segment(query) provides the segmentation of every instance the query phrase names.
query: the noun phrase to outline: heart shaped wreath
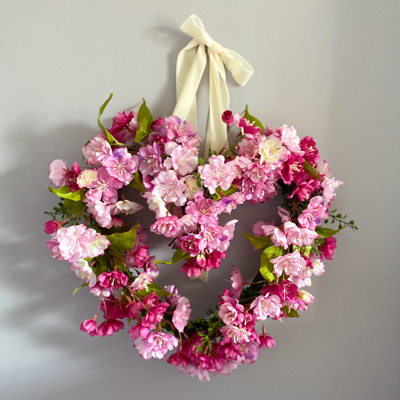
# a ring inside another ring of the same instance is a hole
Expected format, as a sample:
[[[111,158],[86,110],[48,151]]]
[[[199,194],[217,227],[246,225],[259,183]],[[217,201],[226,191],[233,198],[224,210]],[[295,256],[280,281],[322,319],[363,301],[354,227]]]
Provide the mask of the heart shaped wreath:
[[[201,138],[191,123],[176,116],[154,119],[144,100],[138,112],[125,112],[116,115],[110,130],[105,129],[100,118],[112,95],[100,109],[98,122],[102,132],[87,142],[81,151],[89,167],[82,168],[75,162],[70,169],[63,160],[54,160],[50,165],[49,179],[57,188],[48,187],[61,201],[50,213],[53,219],[45,223],[45,232],[52,235],[46,244],[55,258],[70,262],[70,269],[85,281],[79,288],[87,286],[92,294],[99,297],[99,307],[93,318],[84,321],[79,328],[91,336],[110,336],[122,329],[126,321],[135,347],[144,358],[163,358],[169,350],[177,349],[167,360],[181,371],[208,381],[210,373],[227,375],[240,364],[254,363],[263,348],[275,346],[274,339],[267,334],[263,324],[261,335],[256,331],[256,323],[270,318],[275,320],[298,316],[315,298],[303,289],[311,284],[311,276],[324,274],[323,258],[331,260],[337,243],[333,235],[346,226],[356,229],[353,221],[347,222],[336,210],[329,212],[336,188],[342,183],[332,177],[327,163],[321,160],[313,139],[309,135],[300,140],[294,127],[266,128],[246,110],[243,116],[227,111],[223,112],[221,121],[230,132],[237,130],[236,138],[217,152],[210,151],[207,163],[199,155]],[[280,192],[283,196],[283,204],[277,209],[282,222],[276,224],[260,221],[254,224],[252,234],[245,233],[251,244],[260,251],[260,272],[252,282],[243,282],[239,270],[233,266],[230,289],[225,289],[216,311],[209,311],[207,317],[190,320],[190,300],[180,295],[174,285],[162,287],[156,284],[159,264],[173,264],[183,260],[181,271],[189,277],[203,277],[213,268],[219,268],[233,237],[236,219],[220,226],[219,216],[248,201],[253,204],[266,202]],[[171,239],[175,253],[170,261],[157,261],[146,244],[147,231],[140,223],[127,227],[120,216],[137,212],[143,207],[125,198],[124,189],[132,186],[146,199],[149,209],[155,212],[155,221],[150,227],[151,232]],[[321,221],[339,223],[337,229],[322,228]],[[98,322],[100,310],[104,321]]]

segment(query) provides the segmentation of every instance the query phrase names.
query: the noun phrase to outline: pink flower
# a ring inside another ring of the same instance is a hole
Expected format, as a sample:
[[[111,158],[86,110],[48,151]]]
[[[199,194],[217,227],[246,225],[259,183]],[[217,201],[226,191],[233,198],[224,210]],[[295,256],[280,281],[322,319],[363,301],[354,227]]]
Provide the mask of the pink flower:
[[[170,170],[168,171],[162,171],[157,175],[152,182],[154,184],[154,188],[151,194],[157,195],[164,201],[168,203],[174,203],[179,206],[183,206],[186,201],[186,197],[184,194],[186,188],[185,184],[182,180],[178,180],[177,175],[175,171]]]
[[[82,332],[86,332],[92,337],[97,336],[98,334],[98,330],[96,322],[94,319],[90,319],[92,320],[86,320],[80,325],[80,329]]]
[[[303,165],[304,159],[300,156],[293,153],[290,156],[287,161],[281,164],[279,170],[280,177],[281,177],[285,184],[290,185],[293,180],[294,180],[294,176],[298,173],[303,173],[304,171]]]
[[[102,163],[105,158],[112,155],[112,151],[111,147],[107,141],[101,137],[97,136],[88,141],[90,142],[82,148],[82,154],[86,159],[88,164],[98,167],[102,166]]]
[[[283,125],[279,130],[279,131],[281,135],[281,140],[284,145],[293,153],[300,155],[304,154],[303,153],[302,148],[300,148],[300,139],[297,134],[296,130],[293,126],[291,127],[286,126],[288,125]]]
[[[138,350],[140,355],[145,359],[149,359],[152,357],[160,359],[164,358],[165,354],[169,351],[173,350],[178,344],[177,339],[171,334],[167,334],[161,332],[157,333],[150,333],[146,340],[141,337],[135,340],[134,347]]]
[[[250,342],[250,333],[244,329],[234,326],[223,326],[220,330],[224,338],[228,339],[234,343],[237,344],[242,344],[248,342]]]
[[[312,230],[316,230],[314,229],[321,224],[321,219],[324,219],[328,217],[328,213],[326,209],[323,205],[324,201],[321,196],[316,196],[311,199],[307,207],[298,218],[298,220],[302,227]]]
[[[262,136],[259,146],[260,162],[261,164],[268,163],[272,169],[276,168],[280,162],[284,162],[288,157],[289,153],[287,149],[283,146],[280,139],[274,135],[272,135],[267,138]]]
[[[329,207],[330,202],[335,199],[335,190],[344,182],[334,179],[336,178],[332,177],[330,178],[325,178],[323,182],[322,183],[323,191],[322,198],[323,196],[325,206]]]
[[[225,290],[223,296],[220,296],[221,300],[218,314],[221,319],[224,323],[224,324],[229,326],[232,325],[237,325],[242,322],[244,317],[243,314],[244,309],[243,305],[239,304],[239,301],[229,296],[229,291]]]
[[[312,245],[318,236],[318,235],[315,231],[305,228],[300,228],[292,222],[289,221],[284,223],[284,231],[287,238],[287,242],[290,246],[290,244],[294,244],[299,247]]]
[[[232,266],[231,282],[231,286],[230,295],[234,298],[239,298],[242,291],[243,285],[243,281],[240,273],[238,269],[234,266]]]
[[[159,144],[153,144],[153,146],[149,145],[140,148],[138,153],[139,159],[139,171],[144,175],[154,175],[164,169],[162,165],[161,150]]]
[[[112,134],[118,133],[127,128],[131,121],[134,117],[134,113],[132,111],[128,114],[126,110],[122,113],[118,113],[113,119],[113,121],[112,128],[108,131]]]
[[[75,162],[71,168],[67,176],[68,181],[67,183],[69,186],[71,192],[75,192],[79,190],[80,188],[77,182],[77,179],[81,173],[81,170],[78,164],[78,163]]]
[[[167,158],[164,162],[164,166],[168,169],[173,168],[179,175],[185,176],[189,174],[194,171],[198,164],[198,158],[196,152],[191,148],[185,147],[178,145],[173,148],[170,154],[170,158]]]
[[[108,246],[110,244],[106,237],[98,233],[93,229],[89,228],[87,229],[85,225],[81,224],[68,227],[69,228],[61,228],[56,232],[58,244],[58,250],[62,258],[72,263],[80,259],[84,259],[88,257],[93,258],[104,253],[104,251]]]
[[[200,239],[193,235],[188,235],[180,238],[179,237],[179,242],[181,247],[184,252],[189,252],[192,258],[198,255],[200,251],[199,248]]]
[[[198,192],[195,196],[193,201],[189,202],[185,209],[186,213],[195,216],[197,220],[201,223],[210,223],[210,221],[216,223],[218,222],[217,215],[217,203],[210,199],[205,199],[203,192]]]
[[[96,169],[87,169],[80,173],[76,180],[78,187],[81,188],[89,187],[95,182],[98,180],[98,176],[97,171]]]
[[[97,279],[96,275],[91,268],[86,260],[77,260],[75,263],[71,264],[70,269],[71,271],[75,271],[75,273],[77,277],[83,280],[87,283],[89,288],[90,288],[94,287],[97,281]]]
[[[109,272],[105,272],[99,275],[98,278],[99,285],[103,288],[108,289],[111,291],[114,291],[122,287],[126,286],[128,282],[128,278],[123,272],[116,270]]]
[[[190,304],[189,300],[185,297],[180,297],[177,301],[176,308],[173,313],[172,322],[179,332],[183,332],[190,319],[191,311]]]
[[[137,291],[139,291],[147,288],[148,285],[154,282],[156,276],[151,272],[142,272],[134,281],[130,286],[131,286],[132,290]]]
[[[50,180],[55,186],[60,187],[64,186],[68,184],[68,175],[70,172],[65,162],[59,159],[52,161],[49,166],[49,178]]]
[[[222,114],[222,121],[228,125],[229,126],[233,124],[234,122],[234,118],[232,112],[233,111],[227,110]]]
[[[254,316],[259,320],[264,320],[269,317],[275,318],[279,318],[281,306],[280,298],[278,296],[267,293],[266,295],[260,295],[251,303],[250,307],[253,311]]]
[[[137,212],[141,210],[143,207],[139,204],[138,203],[127,200],[122,200],[124,201],[118,201],[115,205],[115,209],[118,213],[122,213],[126,215],[132,214]]]
[[[121,189],[124,184],[110,175],[105,167],[102,167],[97,170],[98,175],[98,179],[89,186],[90,188],[86,193],[85,197],[87,201],[93,203],[97,201],[103,200],[106,204],[116,203],[118,196],[117,189]]]
[[[235,168],[234,164],[229,162],[225,164],[225,158],[221,155],[217,156],[213,155],[208,161],[208,164],[198,167],[198,171],[200,172],[201,179],[204,179],[204,184],[209,190],[211,194],[215,193],[217,187],[219,186],[222,190],[226,190],[230,188],[235,177]]]
[[[102,337],[106,336],[107,335],[111,336],[115,333],[116,333],[121,329],[123,329],[124,325],[125,324],[121,321],[112,319],[108,319],[100,324],[98,327],[98,335]]]
[[[112,156],[109,156],[104,159],[103,164],[106,168],[109,175],[115,178],[126,185],[130,183],[133,179],[133,175],[138,169],[139,164],[139,160],[138,156],[129,154],[126,147],[121,148],[114,149]]]
[[[112,227],[112,218],[111,213],[112,209],[112,205],[108,205],[100,201],[95,201],[97,202],[89,202],[87,205],[88,211],[100,226],[108,229]]]
[[[259,343],[260,348],[264,347],[264,346],[268,348],[272,348],[272,347],[276,346],[275,340],[271,337],[267,335],[262,335],[264,336],[260,336],[260,345]]]
[[[277,276],[281,276],[283,271],[284,271],[286,275],[291,276],[297,276],[300,271],[306,268],[305,260],[301,256],[296,248],[296,251],[270,260],[274,265],[274,272]]]
[[[60,222],[53,220],[51,220],[44,223],[44,232],[48,234],[52,234],[56,232],[62,225]]]
[[[315,142],[313,138],[309,136],[307,136],[302,139],[300,144],[301,148],[301,149],[304,153],[304,157],[308,162],[314,166],[318,165],[319,159],[319,155],[318,150],[315,145]]]
[[[332,236],[332,237],[325,238],[324,244],[320,245],[318,248],[324,258],[328,260],[332,260],[335,251],[336,245],[336,238]]]
[[[179,219],[175,216],[170,216],[166,217],[162,217],[158,219],[155,223],[151,225],[150,230],[155,233],[167,237],[171,237],[171,238],[175,237],[179,230]]]

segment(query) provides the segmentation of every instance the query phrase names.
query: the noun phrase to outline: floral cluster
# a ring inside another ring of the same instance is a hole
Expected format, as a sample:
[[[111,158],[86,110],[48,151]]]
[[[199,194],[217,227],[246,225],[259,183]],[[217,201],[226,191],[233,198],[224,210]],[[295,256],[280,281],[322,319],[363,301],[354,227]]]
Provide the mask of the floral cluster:
[[[253,363],[264,348],[276,345],[263,326],[260,334],[256,328],[257,322],[298,316],[315,298],[303,288],[311,285],[311,276],[324,274],[323,258],[331,260],[337,243],[333,235],[347,225],[355,229],[354,222],[342,222],[337,230],[320,227],[322,223],[330,218],[329,210],[340,182],[332,177],[327,163],[321,160],[313,139],[308,136],[300,140],[294,127],[264,128],[258,120],[246,112],[244,116],[227,111],[221,115],[229,130],[238,130],[235,142],[218,153],[210,153],[207,163],[199,157],[200,137],[191,124],[174,116],[154,120],[144,101],[138,113],[124,111],[114,118],[112,128],[107,131],[101,123],[100,118],[109,100],[100,109],[99,124],[103,132],[88,141],[82,150],[87,166],[80,166],[75,162],[70,169],[63,160],[54,160],[50,165],[49,179],[57,187],[48,189],[60,197],[59,206],[49,213],[53,219],[45,223],[45,232],[50,235],[47,245],[54,257],[70,262],[70,268],[99,300],[99,307],[94,317],[83,322],[79,328],[91,336],[113,335],[127,324],[136,349],[145,358],[164,358],[169,351],[176,350],[167,360],[181,371],[202,380],[209,380],[209,374],[228,374],[239,365]],[[181,271],[189,277],[197,277],[213,268],[219,268],[233,237],[237,220],[233,219],[221,226],[218,215],[229,212],[247,201],[253,204],[265,202],[282,192],[284,202],[278,210],[281,219],[279,223],[259,221],[253,225],[253,235],[245,234],[253,246],[260,251],[260,272],[253,282],[244,282],[238,269],[233,267],[230,289],[224,290],[217,311],[210,311],[206,318],[191,320],[190,300],[180,295],[173,285],[162,288],[156,284],[159,264],[183,261]],[[141,211],[142,206],[125,198],[127,186],[137,189],[155,215],[155,221],[147,230],[170,239],[175,249],[172,261],[157,261],[146,244],[147,233],[139,223],[132,227],[124,225],[123,216]]]

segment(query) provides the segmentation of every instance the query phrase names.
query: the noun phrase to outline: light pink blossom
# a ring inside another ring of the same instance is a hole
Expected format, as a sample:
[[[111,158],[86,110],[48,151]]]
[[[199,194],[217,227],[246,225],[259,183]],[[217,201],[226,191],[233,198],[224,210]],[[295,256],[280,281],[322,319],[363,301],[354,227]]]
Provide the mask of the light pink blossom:
[[[226,190],[230,188],[235,177],[235,173],[236,169],[234,164],[229,162],[225,164],[225,158],[221,155],[214,155],[208,160],[208,164],[198,167],[198,171],[200,172],[201,179],[204,179],[204,184],[208,189],[211,194],[215,193],[217,187],[219,186],[222,190]]]
[[[138,169],[139,163],[139,159],[137,155],[131,155],[124,146],[123,148],[118,148],[114,150],[112,155],[106,157],[103,161],[103,165],[106,167],[107,171],[110,175],[126,185],[130,183],[133,179],[133,175]]]
[[[86,159],[88,164],[98,167],[102,166],[102,163],[105,158],[112,155],[112,150],[110,145],[104,138],[97,136],[88,141],[90,142],[82,148],[82,154]]]
[[[281,306],[280,299],[278,296],[267,293],[266,295],[260,295],[251,303],[250,308],[253,312],[254,316],[259,320],[264,320],[269,317],[275,318],[279,318]]]
[[[67,165],[63,160],[58,159],[52,161],[49,166],[49,178],[50,180],[55,186],[60,187],[64,186],[68,184],[68,176],[70,172],[70,171]]]
[[[150,333],[146,339],[140,337],[135,340],[134,347],[138,350],[140,355],[145,359],[149,359],[152,357],[160,359],[164,358],[165,354],[169,351],[173,350],[178,344],[177,339],[171,334],[167,334],[161,332],[157,333]]]
[[[184,194],[186,188],[185,184],[183,180],[179,180],[175,171],[170,170],[168,171],[162,171],[156,176],[152,182],[154,186],[152,193],[158,196],[167,203],[174,203],[179,206],[182,206],[186,201],[186,197]]]
[[[186,327],[190,319],[191,311],[190,304],[189,300],[185,297],[181,296],[177,301],[176,307],[173,313],[172,322],[179,332],[183,332],[185,327]]]
[[[78,260],[72,264],[71,265],[69,270],[74,271],[77,277],[83,280],[87,283],[89,288],[91,288],[96,284],[97,280],[96,274],[93,271],[90,267],[87,261],[83,260]]]
[[[166,217],[162,217],[158,219],[155,223],[150,226],[150,230],[155,233],[167,237],[171,237],[171,238],[175,237],[178,232],[180,227],[179,223],[179,219],[175,216],[170,216]]]
[[[291,276],[297,276],[300,271],[306,268],[305,260],[301,256],[297,249],[292,253],[287,254],[283,256],[280,256],[274,259],[271,259],[271,261],[274,265],[274,272],[277,276],[281,276],[283,271],[284,271],[286,275]]]

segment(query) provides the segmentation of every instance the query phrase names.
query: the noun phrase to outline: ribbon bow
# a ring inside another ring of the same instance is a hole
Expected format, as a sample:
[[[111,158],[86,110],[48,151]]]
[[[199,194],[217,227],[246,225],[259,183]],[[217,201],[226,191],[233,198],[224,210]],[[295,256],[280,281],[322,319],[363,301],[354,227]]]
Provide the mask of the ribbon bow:
[[[244,86],[254,71],[251,65],[235,51],[227,49],[213,40],[206,31],[200,18],[192,14],[179,28],[193,38],[183,50],[178,54],[176,78],[177,102],[173,114],[189,121],[197,128],[196,93],[200,83],[207,61],[205,49],[207,47],[210,66],[210,108],[205,147],[206,155],[209,148],[213,151],[219,152],[225,145],[227,140],[227,129],[221,118],[222,113],[229,108],[229,93],[226,82],[225,65],[239,85]]]

